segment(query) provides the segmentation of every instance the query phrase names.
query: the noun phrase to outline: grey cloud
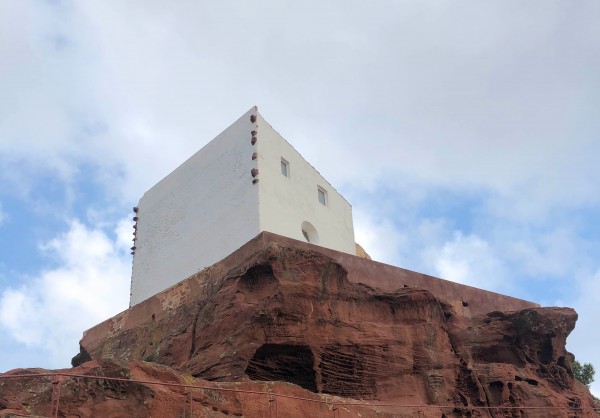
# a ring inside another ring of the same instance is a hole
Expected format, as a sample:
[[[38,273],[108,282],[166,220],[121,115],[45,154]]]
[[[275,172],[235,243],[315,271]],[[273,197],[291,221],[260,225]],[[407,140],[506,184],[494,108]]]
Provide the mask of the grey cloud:
[[[69,7],[29,12],[50,15],[45,33],[19,33],[44,46],[48,39],[67,39],[68,58],[57,58],[62,53],[49,48],[39,61],[18,65],[47,80],[28,97],[29,80],[15,80],[13,88],[22,104],[11,111],[13,123],[4,124],[4,135],[19,131],[21,138],[40,138],[19,151],[20,140],[9,152],[52,151],[59,159],[63,153],[125,165],[127,193],[139,192],[160,177],[145,181],[137,177],[156,166],[160,176],[204,144],[254,103],[258,104],[267,118],[334,182],[385,182],[389,171],[447,187],[488,187],[510,201],[513,188],[527,188],[537,206],[598,199],[589,192],[600,176],[589,156],[600,151],[600,143],[595,140],[599,90],[596,78],[600,57],[589,52],[597,49],[600,39],[595,18],[599,11],[597,4],[588,1],[576,8],[565,2],[496,2],[474,5],[439,2],[365,4],[357,2],[308,2],[283,6],[274,2],[201,4],[194,2],[164,3],[70,3]],[[98,119],[109,126],[108,134],[85,142],[90,153],[80,155],[76,127],[87,118]],[[70,31],[59,30],[56,20],[70,23]],[[26,124],[33,110],[42,123]],[[331,160],[338,152],[344,157],[344,165]]]

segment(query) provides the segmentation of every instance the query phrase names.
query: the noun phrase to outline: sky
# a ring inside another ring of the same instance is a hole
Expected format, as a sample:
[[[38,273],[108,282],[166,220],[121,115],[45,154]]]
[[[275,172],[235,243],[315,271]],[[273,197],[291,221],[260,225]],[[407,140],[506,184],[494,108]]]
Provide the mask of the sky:
[[[536,302],[544,306],[570,306],[580,313],[576,328],[568,340],[568,348],[580,362],[593,364],[599,375],[591,390],[600,397],[600,193],[600,2],[562,0],[497,1],[403,0],[368,2],[345,0],[289,2],[273,1],[58,1],[0,0],[0,331],[0,372],[19,367],[68,367],[84,330],[128,308],[131,268],[132,208],[146,191],[253,106],[352,203],[356,239],[375,260]]]

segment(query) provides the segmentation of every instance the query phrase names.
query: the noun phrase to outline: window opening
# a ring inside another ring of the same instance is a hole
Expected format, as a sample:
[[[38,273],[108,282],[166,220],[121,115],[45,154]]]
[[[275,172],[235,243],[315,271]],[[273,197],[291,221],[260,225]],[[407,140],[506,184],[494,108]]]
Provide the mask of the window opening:
[[[327,206],[327,192],[323,189],[320,187],[318,187],[318,199],[321,204],[325,206]]]
[[[282,158],[281,161],[281,172],[283,176],[288,177],[289,177],[289,162]]]
[[[304,230],[302,230],[302,233],[307,242],[310,242],[310,239],[307,232]]]
[[[306,221],[304,221],[301,225],[302,236],[303,235],[307,242],[314,244],[318,244],[319,242],[319,236],[317,231],[315,227],[310,223]]]

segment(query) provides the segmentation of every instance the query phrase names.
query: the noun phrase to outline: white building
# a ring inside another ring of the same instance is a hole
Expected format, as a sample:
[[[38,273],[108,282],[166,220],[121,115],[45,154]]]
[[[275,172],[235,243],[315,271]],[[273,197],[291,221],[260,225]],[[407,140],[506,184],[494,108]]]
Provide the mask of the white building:
[[[170,174],[145,193],[136,209],[136,227],[130,306],[134,305],[179,282],[222,259],[262,232],[266,231],[355,255],[355,246],[351,206],[295,149],[272,128],[254,107]]]

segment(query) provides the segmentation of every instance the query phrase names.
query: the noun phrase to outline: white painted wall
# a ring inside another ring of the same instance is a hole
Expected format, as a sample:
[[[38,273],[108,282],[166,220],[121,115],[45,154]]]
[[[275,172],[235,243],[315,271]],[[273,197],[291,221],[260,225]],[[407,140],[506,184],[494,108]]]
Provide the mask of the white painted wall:
[[[257,119],[258,129],[257,149],[259,158],[259,206],[260,226],[262,231],[267,231],[306,242],[301,226],[305,222],[311,223],[318,232],[319,240],[318,245],[355,255],[355,245],[351,206],[280,134],[259,114]],[[322,205],[318,200],[317,187],[323,188],[327,193],[327,206]],[[281,158],[289,162],[289,178],[281,174]]]
[[[258,194],[257,185],[252,184],[251,169],[257,166],[251,157],[255,147],[250,142],[254,124],[250,122],[250,115],[257,111],[253,108],[242,117],[161,181],[145,193],[139,203],[136,248],[133,263],[130,306],[134,305],[169,287],[225,257],[254,237],[260,232]]]
[[[307,221],[318,231],[319,241],[312,243],[355,255],[355,248],[351,206],[310,164],[262,118],[254,107],[198,152],[144,194],[138,205],[137,238],[133,265],[130,307],[150,297],[224,258],[261,232],[266,231],[303,241],[302,224]],[[327,206],[320,204],[317,194],[318,186],[327,192]],[[289,178],[281,175],[281,157],[289,162]],[[258,168],[258,183],[253,185],[252,168]],[[258,132],[256,145],[251,145],[251,133],[254,129]],[[249,117],[257,114],[257,120],[253,123]],[[257,160],[252,159],[253,152],[257,152]]]

